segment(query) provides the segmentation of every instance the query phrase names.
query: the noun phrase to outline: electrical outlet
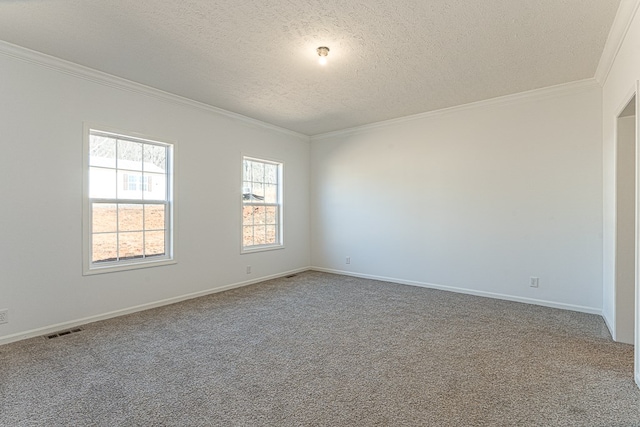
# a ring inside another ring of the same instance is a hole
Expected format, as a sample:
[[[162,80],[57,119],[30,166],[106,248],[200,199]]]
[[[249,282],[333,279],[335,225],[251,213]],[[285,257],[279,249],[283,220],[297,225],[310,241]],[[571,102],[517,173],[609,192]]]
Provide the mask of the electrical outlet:
[[[2,309],[4,310],[0,310],[0,324],[3,324],[8,323],[8,309]]]
[[[251,274],[252,270],[251,266],[246,266],[246,274]]]
[[[351,259],[348,255],[348,257],[346,257],[346,264],[350,264],[351,263]]]
[[[530,287],[538,288],[539,286],[539,278],[537,277],[530,277]]]

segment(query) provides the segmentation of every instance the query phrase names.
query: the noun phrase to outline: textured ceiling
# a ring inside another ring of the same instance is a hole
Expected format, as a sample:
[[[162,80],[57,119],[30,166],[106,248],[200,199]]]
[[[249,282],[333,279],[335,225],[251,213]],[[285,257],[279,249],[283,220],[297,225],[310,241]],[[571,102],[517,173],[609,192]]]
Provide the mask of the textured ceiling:
[[[191,0],[1,0],[0,5],[0,40],[41,52],[308,135],[312,135],[593,77],[620,0]],[[318,65],[315,49],[323,44],[331,48],[326,67]]]

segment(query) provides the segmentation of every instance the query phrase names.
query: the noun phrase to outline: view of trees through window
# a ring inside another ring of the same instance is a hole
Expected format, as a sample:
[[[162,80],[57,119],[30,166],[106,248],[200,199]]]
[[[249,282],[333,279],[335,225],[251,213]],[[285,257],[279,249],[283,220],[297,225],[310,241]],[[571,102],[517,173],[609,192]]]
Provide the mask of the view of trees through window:
[[[281,190],[280,183],[281,164],[246,157],[243,162],[243,208],[242,213],[243,235],[243,249],[248,248],[281,244],[280,232],[281,202],[280,194]]]

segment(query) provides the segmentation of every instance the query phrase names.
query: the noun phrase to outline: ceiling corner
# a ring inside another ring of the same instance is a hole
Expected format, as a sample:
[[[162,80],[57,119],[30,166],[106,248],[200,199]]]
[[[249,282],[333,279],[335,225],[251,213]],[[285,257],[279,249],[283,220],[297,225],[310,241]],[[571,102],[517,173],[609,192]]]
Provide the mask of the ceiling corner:
[[[595,79],[600,86],[604,86],[614,61],[632,22],[640,7],[640,0],[623,0],[620,4],[610,31],[602,54],[595,74]]]

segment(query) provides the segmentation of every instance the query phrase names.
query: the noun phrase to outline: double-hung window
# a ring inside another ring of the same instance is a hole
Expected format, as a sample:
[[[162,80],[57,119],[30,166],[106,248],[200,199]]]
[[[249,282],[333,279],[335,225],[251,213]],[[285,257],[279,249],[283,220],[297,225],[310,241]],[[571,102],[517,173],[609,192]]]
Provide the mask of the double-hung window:
[[[249,252],[259,250],[275,249],[283,247],[282,230],[282,163],[248,157],[243,157],[242,223],[242,252]]]
[[[86,127],[85,132],[85,166],[84,263],[85,274],[143,267],[174,262],[173,243],[173,145],[168,143]]]

